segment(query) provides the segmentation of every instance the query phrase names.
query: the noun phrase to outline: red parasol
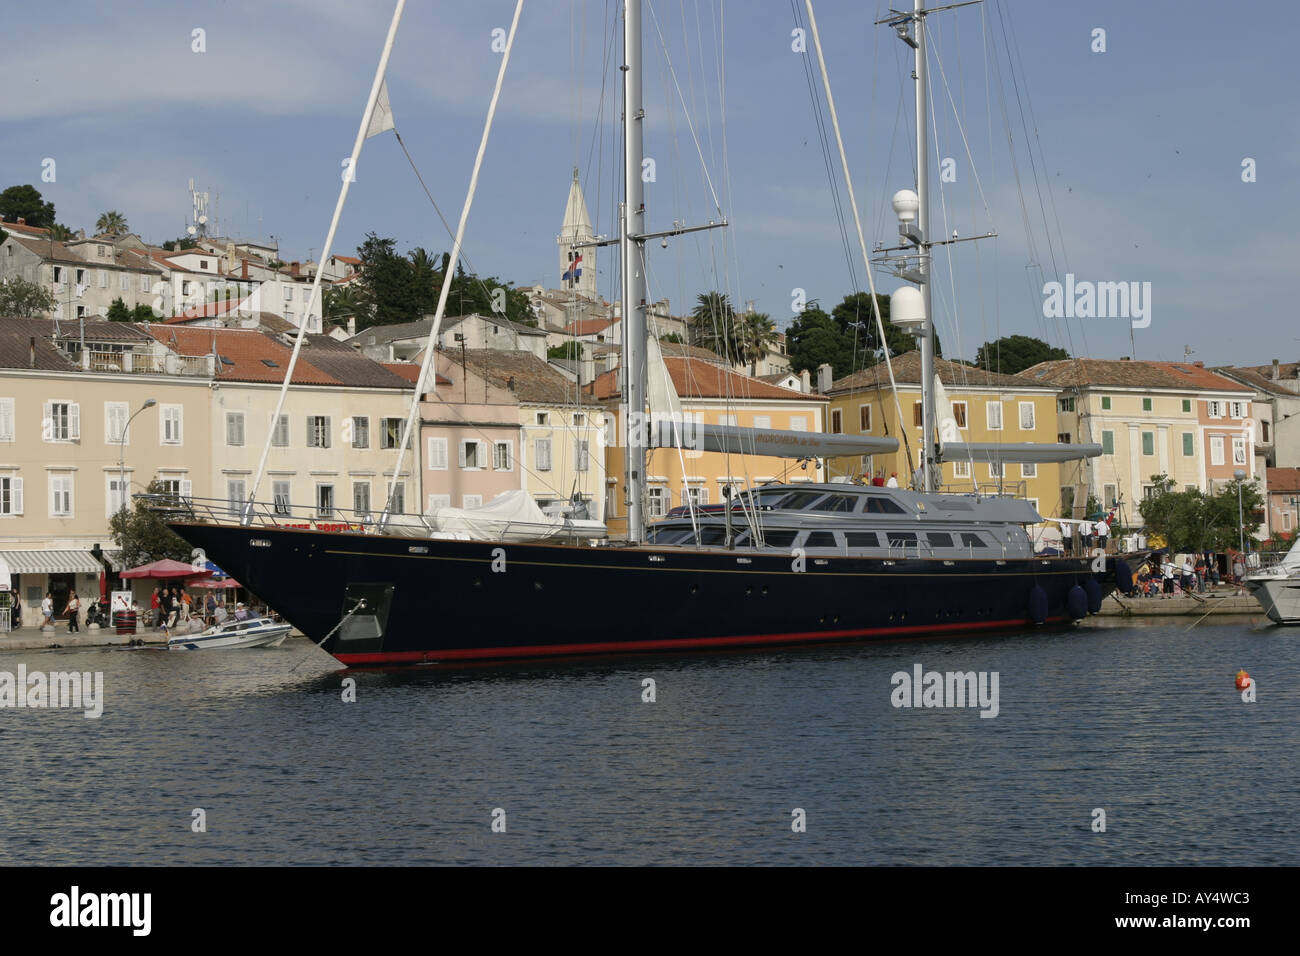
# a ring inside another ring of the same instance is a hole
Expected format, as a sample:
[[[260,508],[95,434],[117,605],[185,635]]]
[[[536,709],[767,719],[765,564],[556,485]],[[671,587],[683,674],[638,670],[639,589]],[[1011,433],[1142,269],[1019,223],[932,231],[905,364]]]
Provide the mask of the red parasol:
[[[210,579],[195,581],[191,586],[198,589],[234,589],[240,587],[239,583],[230,577],[225,579]]]
[[[196,569],[193,565],[183,562],[168,559],[164,559],[124,571],[120,575],[123,579],[142,578],[164,579],[187,578],[206,578],[212,576],[212,571],[207,569]]]

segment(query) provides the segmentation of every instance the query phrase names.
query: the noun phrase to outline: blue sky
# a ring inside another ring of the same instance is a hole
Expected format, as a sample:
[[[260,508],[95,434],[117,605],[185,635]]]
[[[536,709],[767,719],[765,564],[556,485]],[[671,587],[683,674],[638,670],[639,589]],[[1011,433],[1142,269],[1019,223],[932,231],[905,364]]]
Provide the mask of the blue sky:
[[[1290,284],[1300,249],[1292,219],[1300,203],[1295,85],[1300,9],[1288,1],[1253,4],[1250,17],[1200,0],[1078,3],[989,0],[985,5],[931,16],[936,47],[934,163],[951,156],[958,179],[934,194],[933,231],[999,234],[939,255],[935,316],[946,353],[970,357],[984,339],[1022,332],[1090,356],[1182,359],[1186,345],[1206,364],[1257,364],[1300,357]],[[31,182],[56,204],[60,222],[89,229],[104,209],[116,208],[150,242],[179,235],[188,212],[187,180],[218,194],[224,233],[277,236],[286,260],[319,254],[393,4],[368,0],[291,0],[82,3],[12,5],[5,13],[7,93],[0,101],[0,186]],[[787,323],[795,288],[830,307],[853,288],[835,214],[788,0],[646,0],[646,153],[656,160],[656,181],[646,186],[650,229],[716,218],[709,180],[733,228],[652,248],[651,293],[684,312],[699,292],[717,287]],[[617,5],[599,0],[531,0],[526,6],[470,223],[465,254],[477,270],[521,284],[559,284],[555,243],[572,167],[578,165],[599,232],[614,232],[620,46],[604,69]],[[397,125],[443,212],[455,224],[500,58],[491,50],[492,30],[509,26],[513,2],[410,2],[393,56],[388,82]],[[906,49],[886,28],[872,27],[886,3],[820,0],[815,5],[869,243],[894,235],[891,193],[912,183],[911,110]],[[391,133],[367,142],[334,251],[351,254],[367,230],[442,252],[451,244]],[[1123,319],[1043,319],[1042,282],[1070,271],[1080,280],[1151,282],[1152,325],[1132,331]],[[611,255],[599,257],[600,290],[612,294]],[[57,161],[57,181],[39,180],[46,157]],[[1242,183],[1242,160],[1256,161],[1257,182]],[[1106,52],[1091,52],[1095,28],[1106,30]],[[206,53],[191,52],[194,29],[205,30]],[[900,282],[877,270],[877,287],[887,293]],[[1034,153],[1032,166],[1016,89]]]

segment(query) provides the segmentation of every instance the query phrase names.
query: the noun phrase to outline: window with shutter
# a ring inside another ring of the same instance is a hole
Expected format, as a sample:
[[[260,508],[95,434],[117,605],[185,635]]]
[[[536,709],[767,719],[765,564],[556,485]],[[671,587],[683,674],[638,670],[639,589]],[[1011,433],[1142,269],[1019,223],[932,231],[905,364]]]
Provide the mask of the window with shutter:
[[[508,471],[512,470],[512,457],[511,452],[512,446],[510,442],[506,441],[494,442],[493,451],[493,469],[499,471]]]
[[[585,472],[589,470],[589,442],[584,440],[575,441],[574,454],[574,467],[576,472]]]
[[[226,416],[226,446],[238,447],[244,445],[244,414],[240,412],[228,412]]]
[[[290,514],[290,482],[281,480],[272,482],[272,492],[274,513],[279,516],[286,516]]]
[[[287,447],[289,444],[289,415],[282,414],[278,417],[276,426],[273,433],[272,444],[276,447]]]
[[[1020,430],[1033,430],[1035,427],[1035,405],[1031,402],[1019,402]]]
[[[534,450],[535,466],[538,471],[550,471],[552,467],[551,460],[551,439],[536,439],[534,442]]]
[[[987,426],[989,430],[1002,430],[1002,406],[1001,402],[986,402]]]
[[[15,400],[11,398],[0,398],[0,442],[15,442]]]
[[[428,441],[428,458],[430,470],[446,470],[448,466],[448,443],[446,437],[430,437]]]

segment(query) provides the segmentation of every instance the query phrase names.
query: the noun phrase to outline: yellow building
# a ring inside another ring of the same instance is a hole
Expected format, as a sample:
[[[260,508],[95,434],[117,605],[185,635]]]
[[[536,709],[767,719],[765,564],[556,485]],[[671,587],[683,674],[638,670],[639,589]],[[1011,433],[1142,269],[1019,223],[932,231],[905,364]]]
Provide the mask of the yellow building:
[[[832,459],[829,463],[830,477],[897,477],[899,485],[908,486],[910,476],[918,466],[922,444],[920,356],[913,350],[891,360],[899,397],[897,407],[884,362],[831,383],[826,429],[830,433],[898,438],[901,448],[892,454]],[[1057,388],[1017,375],[993,373],[935,358],[935,368],[949,400],[962,442],[1053,443],[1062,440],[1057,424]],[[943,490],[957,492],[1000,492],[1025,497],[1047,518],[1061,516],[1060,464],[997,464],[956,460],[943,462]],[[906,427],[899,428],[898,405]]]
[[[664,361],[680,400],[684,416],[699,423],[798,431],[821,432],[826,397],[798,392],[751,378],[708,361],[667,356]],[[721,502],[723,489],[729,485],[735,490],[771,481],[824,481],[825,473],[820,462],[808,463],[806,469],[800,462],[765,456],[737,455],[682,449],[658,448],[647,455],[647,520],[655,520],[692,497],[697,505]],[[620,403],[618,369],[599,375],[591,385],[592,394],[606,405],[606,522],[612,534],[626,533],[625,472],[625,449],[622,444],[624,409]]]

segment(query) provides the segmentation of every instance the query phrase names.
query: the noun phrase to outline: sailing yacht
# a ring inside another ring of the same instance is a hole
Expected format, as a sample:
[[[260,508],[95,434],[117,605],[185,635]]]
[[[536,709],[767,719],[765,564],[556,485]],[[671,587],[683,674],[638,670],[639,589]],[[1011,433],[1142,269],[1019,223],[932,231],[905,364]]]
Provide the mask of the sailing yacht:
[[[1247,575],[1242,579],[1245,586],[1257,599],[1268,617],[1276,623],[1287,625],[1300,625],[1300,537],[1278,564]]]
[[[894,203],[913,262],[906,285],[891,296],[891,319],[917,336],[922,357],[925,449],[911,488],[868,487],[851,483],[771,483],[737,493],[722,504],[646,522],[646,453],[656,446],[807,460],[894,452],[897,439],[699,424],[684,418],[647,321],[646,242],[723,224],[647,232],[642,181],[641,0],[623,0],[624,190],[620,228],[625,326],[620,423],[626,455],[628,539],[617,543],[588,535],[536,540],[451,538],[389,526],[388,515],[363,532],[314,529],[256,504],[255,485],[243,514],[232,518],[224,503],[187,502],[183,512],[159,500],[171,528],[276,608],[282,616],[347,666],[382,666],[916,638],[1067,622],[1096,611],[1124,563],[1108,557],[1035,556],[1026,527],[1044,520],[1027,501],[998,495],[944,494],[937,464],[947,455],[988,462],[1048,462],[1099,454],[1101,446],[958,443],[936,394],[930,302],[927,191],[924,0],[888,21],[917,53],[918,189],[900,191]],[[361,129],[368,129],[393,30]],[[421,391],[417,386],[400,456],[409,440]],[[457,262],[469,198],[451,256]],[[445,301],[440,301],[429,342],[436,337]],[[581,594],[582,614],[567,613]],[[420,381],[428,381],[429,347]]]

